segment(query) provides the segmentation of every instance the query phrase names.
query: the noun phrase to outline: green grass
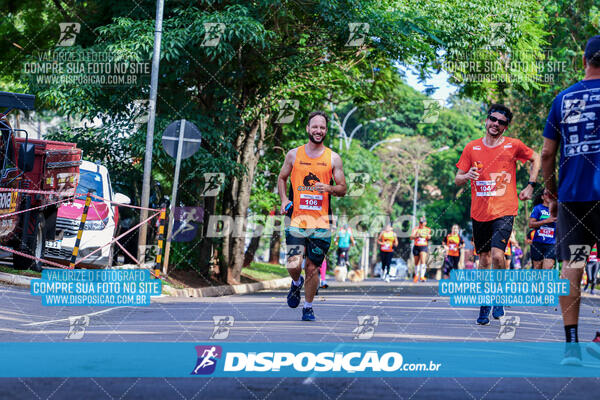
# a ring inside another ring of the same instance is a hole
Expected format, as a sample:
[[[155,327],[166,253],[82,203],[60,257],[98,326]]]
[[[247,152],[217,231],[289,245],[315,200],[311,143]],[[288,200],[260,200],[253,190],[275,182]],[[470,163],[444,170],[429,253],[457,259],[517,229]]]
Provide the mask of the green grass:
[[[0,266],[0,272],[4,272],[7,273],[20,275],[32,277],[41,277],[41,273],[30,270],[16,270],[12,268],[4,266]]]
[[[283,278],[289,276],[287,269],[284,267],[279,265],[264,263],[253,262],[249,267],[242,269],[242,274],[246,275],[251,278],[259,281],[276,279]]]

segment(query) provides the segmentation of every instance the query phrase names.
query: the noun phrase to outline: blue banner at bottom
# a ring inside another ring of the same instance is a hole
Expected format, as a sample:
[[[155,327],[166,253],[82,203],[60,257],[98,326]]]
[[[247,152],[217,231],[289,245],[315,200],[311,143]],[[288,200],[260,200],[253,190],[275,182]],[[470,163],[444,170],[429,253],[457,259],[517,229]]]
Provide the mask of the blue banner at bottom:
[[[576,347],[566,348],[564,343],[498,342],[460,343],[453,342],[373,343],[298,343],[292,342],[254,343],[189,343],[31,343],[0,343],[0,377],[600,377],[600,357],[596,343],[583,343]],[[582,363],[578,366],[560,364],[565,360],[565,349],[571,363]]]

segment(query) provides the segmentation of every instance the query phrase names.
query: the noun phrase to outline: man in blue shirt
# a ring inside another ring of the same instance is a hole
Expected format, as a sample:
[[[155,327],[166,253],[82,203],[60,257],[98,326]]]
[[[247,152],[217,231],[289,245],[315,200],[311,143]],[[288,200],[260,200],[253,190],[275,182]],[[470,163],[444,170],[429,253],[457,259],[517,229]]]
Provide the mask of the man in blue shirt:
[[[556,217],[550,216],[549,205],[549,192],[545,189],[541,196],[542,202],[535,206],[530,216],[529,223],[529,228],[535,229],[535,233],[531,245],[531,256],[533,263],[533,268],[538,269],[542,268],[547,269],[553,269],[555,261],[555,243]]]
[[[583,58],[585,75],[583,79],[557,95],[553,102],[543,134],[542,167],[546,187],[549,193],[549,207],[551,216],[557,216],[557,233],[556,238],[558,255],[563,263],[561,277],[570,280],[570,295],[560,297],[567,347],[562,364],[571,365],[582,365],[577,330],[581,292],[580,285],[583,269],[593,244],[600,239],[600,36],[595,36],[588,40]],[[600,358],[600,331],[594,340],[587,348],[591,354]],[[555,172],[557,151],[560,145],[559,184],[557,189]]]

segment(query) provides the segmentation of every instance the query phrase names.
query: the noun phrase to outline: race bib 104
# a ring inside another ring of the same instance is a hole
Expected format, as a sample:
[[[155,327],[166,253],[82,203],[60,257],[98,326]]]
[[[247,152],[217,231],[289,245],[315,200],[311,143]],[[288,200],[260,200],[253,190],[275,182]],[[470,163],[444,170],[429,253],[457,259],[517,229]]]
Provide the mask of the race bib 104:
[[[496,186],[496,180],[483,180],[475,182],[476,188],[476,196],[481,197],[489,197],[497,195]]]

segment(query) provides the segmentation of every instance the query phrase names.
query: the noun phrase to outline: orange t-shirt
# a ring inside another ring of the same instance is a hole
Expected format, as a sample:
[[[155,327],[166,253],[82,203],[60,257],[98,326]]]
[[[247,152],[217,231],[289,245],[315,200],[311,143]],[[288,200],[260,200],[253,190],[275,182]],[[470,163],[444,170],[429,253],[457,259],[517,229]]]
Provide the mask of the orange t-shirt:
[[[444,242],[448,247],[448,255],[451,256],[460,256],[460,246],[463,242],[462,238],[458,235],[452,234],[453,233],[449,234],[448,234],[444,240]]]
[[[414,237],[414,246],[426,246],[428,245],[428,241],[431,236],[431,230],[429,227],[425,226],[423,227],[416,227],[414,228],[411,236]]]
[[[319,192],[314,189],[314,185],[318,182],[329,184],[332,179],[332,152],[327,146],[319,158],[311,158],[306,154],[304,145],[297,148],[296,156],[291,175],[291,182],[293,193],[293,212],[291,218],[290,226],[301,228],[310,229],[320,228],[325,229],[329,229],[330,202],[330,194],[325,192]]]
[[[480,222],[490,221],[503,216],[517,215],[518,209],[518,198],[516,186],[516,160],[525,162],[533,156],[533,150],[515,138],[505,137],[504,142],[493,148],[484,145],[482,138],[471,141],[466,146],[456,166],[466,172],[473,166],[477,166],[480,175],[478,181],[471,181],[471,218]]]

